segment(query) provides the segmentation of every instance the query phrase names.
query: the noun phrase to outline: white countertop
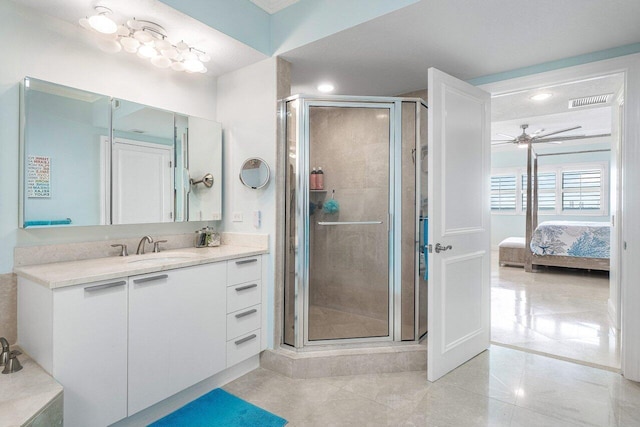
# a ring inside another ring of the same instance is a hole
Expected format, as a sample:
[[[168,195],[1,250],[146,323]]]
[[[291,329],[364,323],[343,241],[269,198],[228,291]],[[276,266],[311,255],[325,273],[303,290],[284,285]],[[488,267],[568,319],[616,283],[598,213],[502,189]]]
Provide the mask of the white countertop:
[[[11,374],[0,374],[0,426],[20,426],[24,424],[37,414],[63,391],[63,387],[58,383],[28,356],[24,354],[17,356],[24,369]]]
[[[218,247],[208,248],[184,248],[140,255],[109,257],[77,261],[61,262],[18,267],[13,270],[18,276],[28,279],[52,289],[98,281],[121,278],[134,275],[150,273],[191,266],[268,253],[268,249],[252,247],[223,245]]]

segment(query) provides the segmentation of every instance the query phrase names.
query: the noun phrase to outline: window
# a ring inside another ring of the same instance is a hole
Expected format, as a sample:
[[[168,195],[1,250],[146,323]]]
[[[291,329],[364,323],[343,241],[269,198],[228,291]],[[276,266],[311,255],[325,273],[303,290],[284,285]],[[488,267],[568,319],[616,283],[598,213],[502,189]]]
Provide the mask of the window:
[[[562,211],[588,211],[601,210],[602,198],[602,171],[598,169],[592,169],[590,170],[579,170],[564,172],[562,174]]]
[[[608,203],[607,163],[603,162],[566,165],[551,165],[541,168],[538,173],[538,212],[542,215],[594,215],[598,216],[607,215]],[[491,177],[491,211],[495,214],[522,215],[526,214],[527,192],[527,177],[525,168],[496,170]]]
[[[516,211],[516,175],[505,175],[501,176],[491,176],[491,211]]]
[[[556,172],[548,172],[544,173],[538,172],[538,211],[556,211]],[[522,208],[523,212],[526,211],[527,195],[527,174],[521,175],[522,181]]]

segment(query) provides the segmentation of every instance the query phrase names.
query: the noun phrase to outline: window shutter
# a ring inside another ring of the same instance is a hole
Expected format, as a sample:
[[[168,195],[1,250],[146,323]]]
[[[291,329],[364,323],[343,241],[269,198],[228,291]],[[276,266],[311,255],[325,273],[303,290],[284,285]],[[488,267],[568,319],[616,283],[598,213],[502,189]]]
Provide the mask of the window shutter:
[[[602,171],[597,169],[583,170],[562,172],[562,211],[576,211],[601,210],[602,178]]]
[[[504,175],[502,176],[491,176],[491,211],[515,211],[516,207],[516,175]]]

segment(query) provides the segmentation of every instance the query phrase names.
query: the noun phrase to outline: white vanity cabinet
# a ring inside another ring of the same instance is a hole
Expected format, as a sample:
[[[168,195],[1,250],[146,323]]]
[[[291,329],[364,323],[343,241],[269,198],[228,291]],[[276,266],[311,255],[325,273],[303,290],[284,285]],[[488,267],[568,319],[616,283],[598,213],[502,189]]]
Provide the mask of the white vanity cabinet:
[[[226,317],[225,303],[226,291],[226,263],[223,262],[129,277],[129,363],[128,414],[131,415],[225,369]]]
[[[64,387],[64,422],[66,426],[79,426],[88,427],[109,425],[127,416],[127,278],[119,279],[62,288],[51,291],[39,284],[19,278],[19,344]]]
[[[80,285],[39,284],[18,274],[18,344],[64,387],[64,422],[67,427],[105,426],[121,420],[257,354],[262,350],[262,256],[256,256],[213,262]]]

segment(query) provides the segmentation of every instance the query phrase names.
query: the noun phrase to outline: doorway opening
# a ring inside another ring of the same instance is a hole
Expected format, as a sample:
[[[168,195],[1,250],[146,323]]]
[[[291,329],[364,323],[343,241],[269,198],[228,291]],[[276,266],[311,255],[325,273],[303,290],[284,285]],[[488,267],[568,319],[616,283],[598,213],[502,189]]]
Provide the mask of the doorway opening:
[[[615,370],[620,370],[620,291],[621,157],[624,74],[618,73],[558,84],[523,89],[494,96],[492,100],[492,162],[491,185],[492,240],[492,342],[498,344]]]

